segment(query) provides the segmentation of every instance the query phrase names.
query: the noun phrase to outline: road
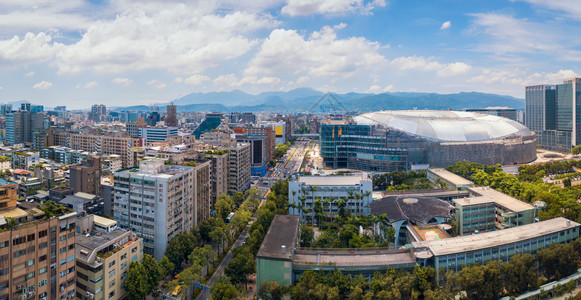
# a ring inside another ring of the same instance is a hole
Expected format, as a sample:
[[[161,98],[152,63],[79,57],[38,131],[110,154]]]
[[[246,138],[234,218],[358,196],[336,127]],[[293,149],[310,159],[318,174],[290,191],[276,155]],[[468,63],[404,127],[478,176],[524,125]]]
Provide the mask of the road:
[[[213,285],[218,276],[219,275],[224,274],[224,270],[229,261],[232,259],[232,253],[233,249],[240,246],[244,244],[244,242],[249,236],[248,232],[249,228],[253,223],[256,219],[258,211],[257,209],[250,221],[246,226],[238,238],[234,243],[233,247],[231,247],[227,254],[208,281],[206,282],[207,290],[203,290],[196,299],[205,300],[209,299],[211,295],[209,288]],[[260,205],[263,205],[262,201]]]
[[[301,141],[289,149],[283,158],[272,171],[270,171],[263,179],[252,184],[251,187],[260,189],[263,196],[268,193],[272,184],[277,180],[286,178],[295,172],[298,172],[302,164],[307,147],[309,141]],[[228,252],[223,260],[210,278],[206,283],[206,287],[211,287],[214,283],[219,274],[223,274],[226,266],[232,257],[232,250],[237,247],[241,246],[249,235],[248,230],[249,228],[256,219],[258,210],[257,210],[234,244]],[[202,300],[206,300],[210,298],[211,294],[209,289],[202,291],[196,299]]]

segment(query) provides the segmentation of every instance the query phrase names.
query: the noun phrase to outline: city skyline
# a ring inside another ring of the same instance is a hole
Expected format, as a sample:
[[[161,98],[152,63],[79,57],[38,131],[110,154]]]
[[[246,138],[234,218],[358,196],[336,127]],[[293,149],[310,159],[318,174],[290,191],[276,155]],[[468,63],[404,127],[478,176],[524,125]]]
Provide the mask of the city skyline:
[[[201,1],[193,4],[177,2],[133,1],[22,1],[2,0],[0,6],[0,66],[0,103],[24,100],[48,106],[65,105],[69,108],[87,108],[96,102],[111,106],[143,105],[167,102],[193,92],[229,91],[237,89],[253,94],[263,92],[309,87],[322,91],[347,92],[428,92],[449,93],[472,91],[509,95],[523,99],[526,85],[545,83],[556,84],[576,76],[581,52],[579,43],[568,38],[567,32],[574,32],[581,24],[581,4],[574,1],[513,0],[509,1],[433,1],[425,3],[378,0],[264,0],[241,4],[235,1]]]

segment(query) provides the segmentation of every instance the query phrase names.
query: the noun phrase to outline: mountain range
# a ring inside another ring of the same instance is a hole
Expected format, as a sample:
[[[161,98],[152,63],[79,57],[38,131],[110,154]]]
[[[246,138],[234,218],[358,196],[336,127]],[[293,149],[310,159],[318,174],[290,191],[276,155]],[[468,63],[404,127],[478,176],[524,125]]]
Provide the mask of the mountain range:
[[[452,94],[422,93],[388,93],[374,94],[364,93],[328,94],[309,88],[301,88],[284,92],[266,92],[256,95],[252,95],[239,90],[227,92],[194,93],[184,96],[173,101],[180,112],[204,111],[209,112],[245,112],[274,111],[283,113],[290,112],[325,111],[335,111],[342,112],[346,111],[359,113],[363,112],[385,110],[430,109],[438,110],[493,107],[498,106],[515,108],[519,110],[524,108],[524,100],[509,96],[472,92],[464,92]],[[148,106],[142,105],[140,106],[118,107],[111,108],[118,111],[127,110],[140,110],[145,111],[150,110]],[[170,103],[164,103],[159,106],[164,106]]]

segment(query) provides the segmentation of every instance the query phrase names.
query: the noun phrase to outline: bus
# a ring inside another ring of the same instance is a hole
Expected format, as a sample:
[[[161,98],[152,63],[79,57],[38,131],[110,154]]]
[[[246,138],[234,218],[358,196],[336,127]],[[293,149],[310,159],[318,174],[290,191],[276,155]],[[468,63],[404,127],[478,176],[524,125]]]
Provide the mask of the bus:
[[[230,223],[230,222],[232,219],[234,215],[234,212],[231,212],[226,219],[226,222],[227,224]]]

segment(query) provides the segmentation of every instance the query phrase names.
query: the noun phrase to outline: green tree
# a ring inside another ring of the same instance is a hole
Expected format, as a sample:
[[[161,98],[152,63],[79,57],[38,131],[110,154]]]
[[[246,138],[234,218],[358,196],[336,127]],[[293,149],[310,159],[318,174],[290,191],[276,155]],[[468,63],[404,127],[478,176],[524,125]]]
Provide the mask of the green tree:
[[[170,262],[174,264],[175,268],[181,268],[182,264],[187,258],[187,257],[193,250],[196,245],[199,244],[198,240],[195,235],[191,232],[182,232],[170,240],[166,249],[164,255],[167,256]]]
[[[245,200],[244,195],[242,192],[237,192],[232,196],[233,200],[236,205],[236,206],[240,206],[244,201]]]
[[[146,279],[146,294],[150,294],[155,291],[161,279],[161,274],[160,269],[158,263],[154,257],[148,254],[143,255],[142,263],[141,263],[145,272],[144,275]]]
[[[273,281],[262,281],[264,282],[260,283],[260,287],[257,292],[257,295],[258,299],[269,300],[277,300],[282,299],[282,291],[281,287],[277,282]]]
[[[170,261],[168,257],[164,255],[161,260],[160,259],[159,265],[161,276],[162,280],[163,279],[172,274],[175,269],[175,265]]]
[[[301,231],[301,235],[300,246],[303,247],[310,247],[313,241],[314,237],[314,231],[312,227],[308,226],[303,226],[302,230]]]
[[[229,213],[233,211],[234,207],[234,202],[230,197],[230,196],[223,194],[222,196],[221,194],[215,204],[216,215],[223,220],[225,220]]]
[[[212,295],[210,299],[217,300],[227,300],[236,299],[239,294],[238,289],[233,285],[231,283],[227,276],[221,275],[217,279],[213,286],[212,286],[210,290]]]
[[[574,155],[577,155],[581,153],[581,145],[579,146],[577,146],[571,149],[571,153]]]
[[[533,256],[529,254],[517,254],[512,256],[510,262],[506,263],[504,267],[504,272],[506,279],[506,289],[510,295],[516,296],[521,294],[528,290],[534,290],[538,288],[538,276],[536,272],[536,263]]]
[[[140,300],[144,299],[147,294],[147,287],[148,285],[146,275],[146,271],[142,264],[138,262],[134,261],[130,263],[128,272],[126,280],[124,284],[127,293],[128,299],[133,300]]]
[[[242,282],[246,283],[247,276],[255,272],[256,266],[254,255],[251,253],[250,249],[247,245],[243,245],[234,249],[232,253],[232,258],[227,265],[224,271],[227,276],[231,279],[232,283],[237,284]]]

